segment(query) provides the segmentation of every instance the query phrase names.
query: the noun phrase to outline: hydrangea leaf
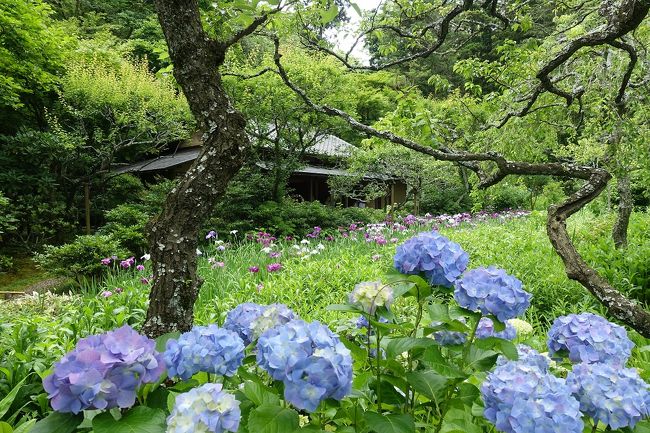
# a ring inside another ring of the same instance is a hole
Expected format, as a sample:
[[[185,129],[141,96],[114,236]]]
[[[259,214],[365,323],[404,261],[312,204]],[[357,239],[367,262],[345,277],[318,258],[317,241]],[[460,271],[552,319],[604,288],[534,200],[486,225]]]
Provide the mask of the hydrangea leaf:
[[[406,374],[407,380],[416,391],[432,400],[437,401],[441,399],[443,390],[449,385],[449,379],[433,371],[425,371],[423,372],[410,372]]]
[[[399,354],[418,348],[425,348],[436,344],[436,342],[429,338],[421,338],[403,337],[401,338],[397,338],[390,340],[386,348],[387,356],[391,358]]]
[[[71,413],[52,412],[49,416],[38,422],[34,426],[30,431],[30,433],[70,433],[76,430],[77,426],[83,421],[83,414],[79,414],[75,415]]]
[[[109,413],[104,413],[97,416],[93,420],[93,429],[95,433],[164,433],[166,428],[165,419],[165,414],[162,410],[149,408],[144,406],[138,406],[125,413],[118,421]]]
[[[459,378],[460,379],[466,378],[468,376],[453,365],[449,363],[442,353],[438,346],[431,346],[425,350],[421,361],[432,370],[437,373],[448,378],[453,379]]]
[[[261,433],[281,433],[292,432],[299,427],[299,414],[294,410],[273,405],[263,405],[251,411],[248,423],[248,430],[252,432]]]
[[[447,412],[444,417],[440,433],[482,433],[482,428],[473,422],[473,419],[470,413],[463,409],[456,408],[450,408]]]
[[[377,433],[411,433],[415,431],[415,424],[412,417],[406,414],[399,415],[397,414],[384,415],[374,412],[368,411],[363,415],[366,421],[371,430]]]
[[[171,339],[178,339],[178,337],[182,334],[179,332],[169,332],[171,333],[167,333],[160,336],[155,339],[156,345],[156,350],[161,353],[165,351],[166,347],[167,341]]]
[[[518,360],[518,353],[515,344],[510,341],[495,337],[486,337],[488,338],[479,339],[475,341],[476,347],[483,349],[493,349],[503,354],[508,358],[512,360]]]
[[[272,389],[264,385],[258,383],[252,382],[246,382],[242,390],[243,394],[251,401],[257,406],[269,405],[274,406],[279,405],[279,397],[274,393]]]

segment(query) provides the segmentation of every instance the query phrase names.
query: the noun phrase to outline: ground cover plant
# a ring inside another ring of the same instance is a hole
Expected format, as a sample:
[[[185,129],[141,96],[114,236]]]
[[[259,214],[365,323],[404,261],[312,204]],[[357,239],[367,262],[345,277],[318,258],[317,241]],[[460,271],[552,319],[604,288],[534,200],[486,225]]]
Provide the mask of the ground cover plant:
[[[470,268],[495,264],[517,276],[533,294],[532,305],[523,316],[526,324],[514,342],[524,342],[542,352],[547,352],[545,334],[555,317],[585,310],[603,313],[582,289],[568,281],[539,228],[544,215],[508,212],[503,214],[464,215],[422,218],[408,217],[386,224],[365,226],[352,224],[330,234],[315,228],[302,239],[276,239],[266,232],[217,234],[210,231],[200,249],[201,271],[205,282],[196,308],[198,326],[224,325],[238,305],[253,301],[260,306],[286,302],[289,309],[279,313],[270,310],[265,320],[271,323],[279,317],[299,317],[307,323],[318,320],[340,336],[341,342],[352,352],[356,384],[358,375],[365,374],[365,392],[376,406],[358,405],[356,410],[384,415],[391,411],[387,418],[358,418],[357,431],[384,431],[377,422],[394,422],[392,415],[410,415],[413,419],[418,431],[430,431],[427,422],[443,419],[430,412],[425,422],[418,418],[423,413],[395,411],[395,407],[406,407],[405,401],[396,402],[404,392],[404,379],[391,370],[407,359],[387,348],[391,339],[407,338],[428,339],[452,362],[460,362],[464,353],[439,344],[467,341],[468,327],[478,323],[472,315],[460,317],[455,309],[452,324],[448,324],[444,311],[454,305],[447,290],[438,291],[426,301],[422,311],[425,318],[419,331],[407,323],[417,316],[419,303],[411,296],[398,294],[413,282],[399,281],[409,277],[385,274],[393,267],[396,247],[416,234],[436,228],[466,248]],[[86,286],[84,294],[61,297],[32,297],[19,302],[20,317],[7,318],[8,311],[0,312],[10,337],[4,334],[3,341],[16,348],[3,355],[3,394],[12,397],[10,390],[17,390],[10,403],[17,416],[3,418],[26,428],[50,411],[46,395],[40,384],[41,379],[51,372],[51,365],[67,352],[72,351],[80,338],[100,334],[126,325],[136,328],[144,319],[150,274],[146,257],[129,259],[105,258],[104,265],[110,269],[109,277],[102,284]],[[343,306],[326,308],[329,304],[340,304],[360,281],[376,281],[382,277],[393,289],[391,313],[400,319],[375,316],[362,318],[344,313],[366,305],[375,283],[355,289],[358,307]],[[344,431],[350,420],[341,421],[342,407],[328,407],[310,418],[312,426],[304,425],[308,432],[318,423]],[[628,364],[642,369],[641,374],[647,379],[648,360],[644,356],[645,339],[631,334],[637,345]],[[468,422],[483,430],[489,428],[481,416],[463,415],[463,421],[454,419],[464,408],[452,406],[445,422]],[[496,332],[501,336],[512,337],[512,324],[502,331],[498,324],[483,321],[475,334],[484,337]],[[587,215],[575,230],[586,230],[601,224]],[[141,405],[133,411],[143,418],[156,417]],[[382,379],[376,382],[376,353],[380,353]],[[280,402],[284,391],[278,386],[269,387]],[[486,367],[471,384],[477,387],[490,367]],[[384,393],[383,412],[377,408],[377,393]],[[417,356],[432,349],[427,346],[411,348]],[[241,431],[245,431],[251,413],[244,412]],[[512,242],[522,232],[529,233],[527,241]],[[500,353],[508,349],[498,346],[480,349]],[[208,383],[206,373],[194,378],[198,384]],[[244,332],[241,337],[248,346],[252,334]],[[172,410],[159,401],[154,406],[167,411]],[[211,394],[222,396],[223,391],[211,387]],[[212,331],[205,331],[210,338],[222,341]],[[424,361],[413,358],[413,365],[425,366]],[[430,314],[443,314],[443,320],[433,319]],[[272,383],[244,385],[245,389]],[[142,395],[138,402],[151,405]],[[228,380],[233,386],[242,377]],[[532,266],[531,255],[540,258]],[[213,383],[216,372],[208,371]],[[378,352],[376,341],[378,334],[381,341]],[[80,428],[92,425],[92,421],[86,421]],[[562,363],[553,371],[564,371]],[[208,338],[199,331],[196,338]],[[41,315],[40,308],[51,311]],[[434,409],[430,401],[424,407]],[[18,360],[26,361],[16,368]],[[454,431],[441,426],[441,431]],[[246,400],[237,394],[238,401]],[[417,406],[412,400],[407,404]]]

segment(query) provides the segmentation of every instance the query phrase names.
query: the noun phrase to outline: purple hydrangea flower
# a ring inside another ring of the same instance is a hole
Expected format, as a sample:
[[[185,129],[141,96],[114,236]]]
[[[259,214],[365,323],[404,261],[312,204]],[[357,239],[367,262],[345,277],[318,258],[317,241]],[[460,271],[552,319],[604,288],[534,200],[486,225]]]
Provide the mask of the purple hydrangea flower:
[[[211,230],[206,234],[205,238],[206,240],[209,239],[216,239],[217,237],[217,233],[215,232],[217,231]]]
[[[87,409],[130,408],[135,402],[137,389],[143,384],[157,382],[164,370],[164,363],[161,355],[155,349],[155,341],[139,334],[127,325],[104,334],[90,336],[79,340],[74,350],[66,354],[60,361],[55,364],[53,372],[42,381],[54,411],[78,413]]]
[[[503,322],[523,314],[530,304],[531,294],[523,290],[521,281],[514,277],[507,274],[504,270],[493,267],[485,268],[481,267],[466,272],[461,279],[457,280],[455,284],[454,298],[460,306],[473,311],[479,311],[484,314],[493,314],[499,320]]]
[[[248,268],[249,272],[254,273],[258,273],[259,271],[259,267],[257,266],[252,266]]]
[[[134,257],[130,257],[130,258],[123,260],[120,262],[120,266],[124,269],[128,269],[129,268],[135,263],[135,259]]]
[[[624,328],[608,321],[603,317],[590,313],[582,313],[558,317],[553,323],[548,333],[548,343],[549,353],[552,355],[559,351],[568,351],[569,359],[573,362],[579,362],[592,363],[597,362],[614,363],[622,365],[629,359],[634,344],[628,337]]]
[[[143,266],[145,265],[139,264],[136,266],[136,270],[141,271],[139,272],[144,271],[145,267]]]
[[[243,303],[228,312],[222,328],[224,328],[236,332],[243,341],[247,347],[253,340],[253,335],[252,324],[262,313],[266,307],[255,303]]]
[[[567,375],[567,382],[574,396],[579,400],[581,410],[596,421],[607,425],[614,430],[625,427],[634,428],[637,422],[644,418],[650,416],[650,385],[643,381],[635,369],[621,367],[603,363],[588,364],[583,363],[574,366],[573,370]]]
[[[508,340],[514,340],[517,334],[516,330],[507,320],[505,323],[505,329],[501,331],[497,332],[494,331],[494,324],[491,319],[486,317],[482,317],[479,322],[476,332],[476,337],[480,339],[484,339],[490,337],[494,337],[503,339]]]
[[[490,422],[494,423],[498,430],[507,433],[581,433],[583,429],[582,415],[579,411],[579,403],[571,394],[565,381],[541,370],[536,366],[521,362],[509,361],[502,364],[490,373],[482,385],[481,392],[485,406],[484,415]]]
[[[270,272],[276,272],[282,269],[282,264],[280,263],[272,263],[267,265],[267,271]]]
[[[216,324],[205,326],[196,326],[190,331],[182,334],[178,339],[171,339],[167,341],[164,359],[168,369],[168,376],[173,377],[179,377],[185,381],[198,372],[205,372],[225,376],[233,376],[242,363],[244,356],[244,343],[237,333],[227,329],[219,328]]]
[[[232,394],[227,393],[222,390],[222,385],[217,383],[208,383],[177,396],[173,410],[167,420],[167,433],[184,433],[205,432],[218,433],[238,431],[241,418],[240,403]]]
[[[109,264],[113,261],[112,260],[109,256],[109,258],[105,258],[101,259],[101,264],[104,265],[111,265]]]
[[[450,287],[466,268],[469,260],[468,254],[456,243],[434,231],[419,234],[398,246],[394,258],[394,267],[403,274],[415,274],[424,273],[430,284]]]
[[[352,361],[350,352],[328,328],[318,322],[307,323],[301,320],[295,320],[269,330],[262,335],[258,341],[257,363],[275,379],[283,381],[285,386],[284,398],[297,408],[312,412],[317,408],[321,401],[327,398],[341,399],[350,392],[352,379]]]

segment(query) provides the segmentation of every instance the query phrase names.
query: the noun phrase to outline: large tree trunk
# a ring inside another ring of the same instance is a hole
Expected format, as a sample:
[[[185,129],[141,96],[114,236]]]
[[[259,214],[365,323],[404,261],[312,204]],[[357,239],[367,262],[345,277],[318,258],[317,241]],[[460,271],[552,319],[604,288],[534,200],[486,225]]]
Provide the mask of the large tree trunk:
[[[197,248],[199,231],[211,212],[215,203],[224,193],[228,183],[241,167],[243,162],[243,152],[249,145],[245,130],[245,120],[233,107],[224,91],[218,69],[223,62],[226,47],[210,39],[203,30],[196,0],[155,0],[157,11],[168,45],[170,56],[174,66],[174,75],[183,90],[200,129],[204,131],[202,152],[188,171],[167,198],[163,211],[151,225],[149,243],[154,276],[147,316],[143,329],[148,336],[155,337],[171,331],[186,331],[191,328],[193,320],[193,308],[201,283],[197,273]]]
[[[616,248],[626,248],[628,243],[627,235],[630,217],[633,209],[633,201],[631,191],[629,174],[623,173],[617,177],[617,189],[619,197],[617,216],[612,232],[612,237],[615,244]]]

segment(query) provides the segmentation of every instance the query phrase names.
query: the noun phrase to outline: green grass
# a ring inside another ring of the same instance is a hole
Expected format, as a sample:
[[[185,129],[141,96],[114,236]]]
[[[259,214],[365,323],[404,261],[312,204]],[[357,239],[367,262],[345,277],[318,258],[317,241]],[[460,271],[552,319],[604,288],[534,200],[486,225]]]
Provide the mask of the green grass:
[[[16,258],[14,260],[16,271],[0,273],[0,291],[23,291],[30,286],[43,280],[48,278],[48,274],[44,270],[37,268],[34,262],[29,258]]]

